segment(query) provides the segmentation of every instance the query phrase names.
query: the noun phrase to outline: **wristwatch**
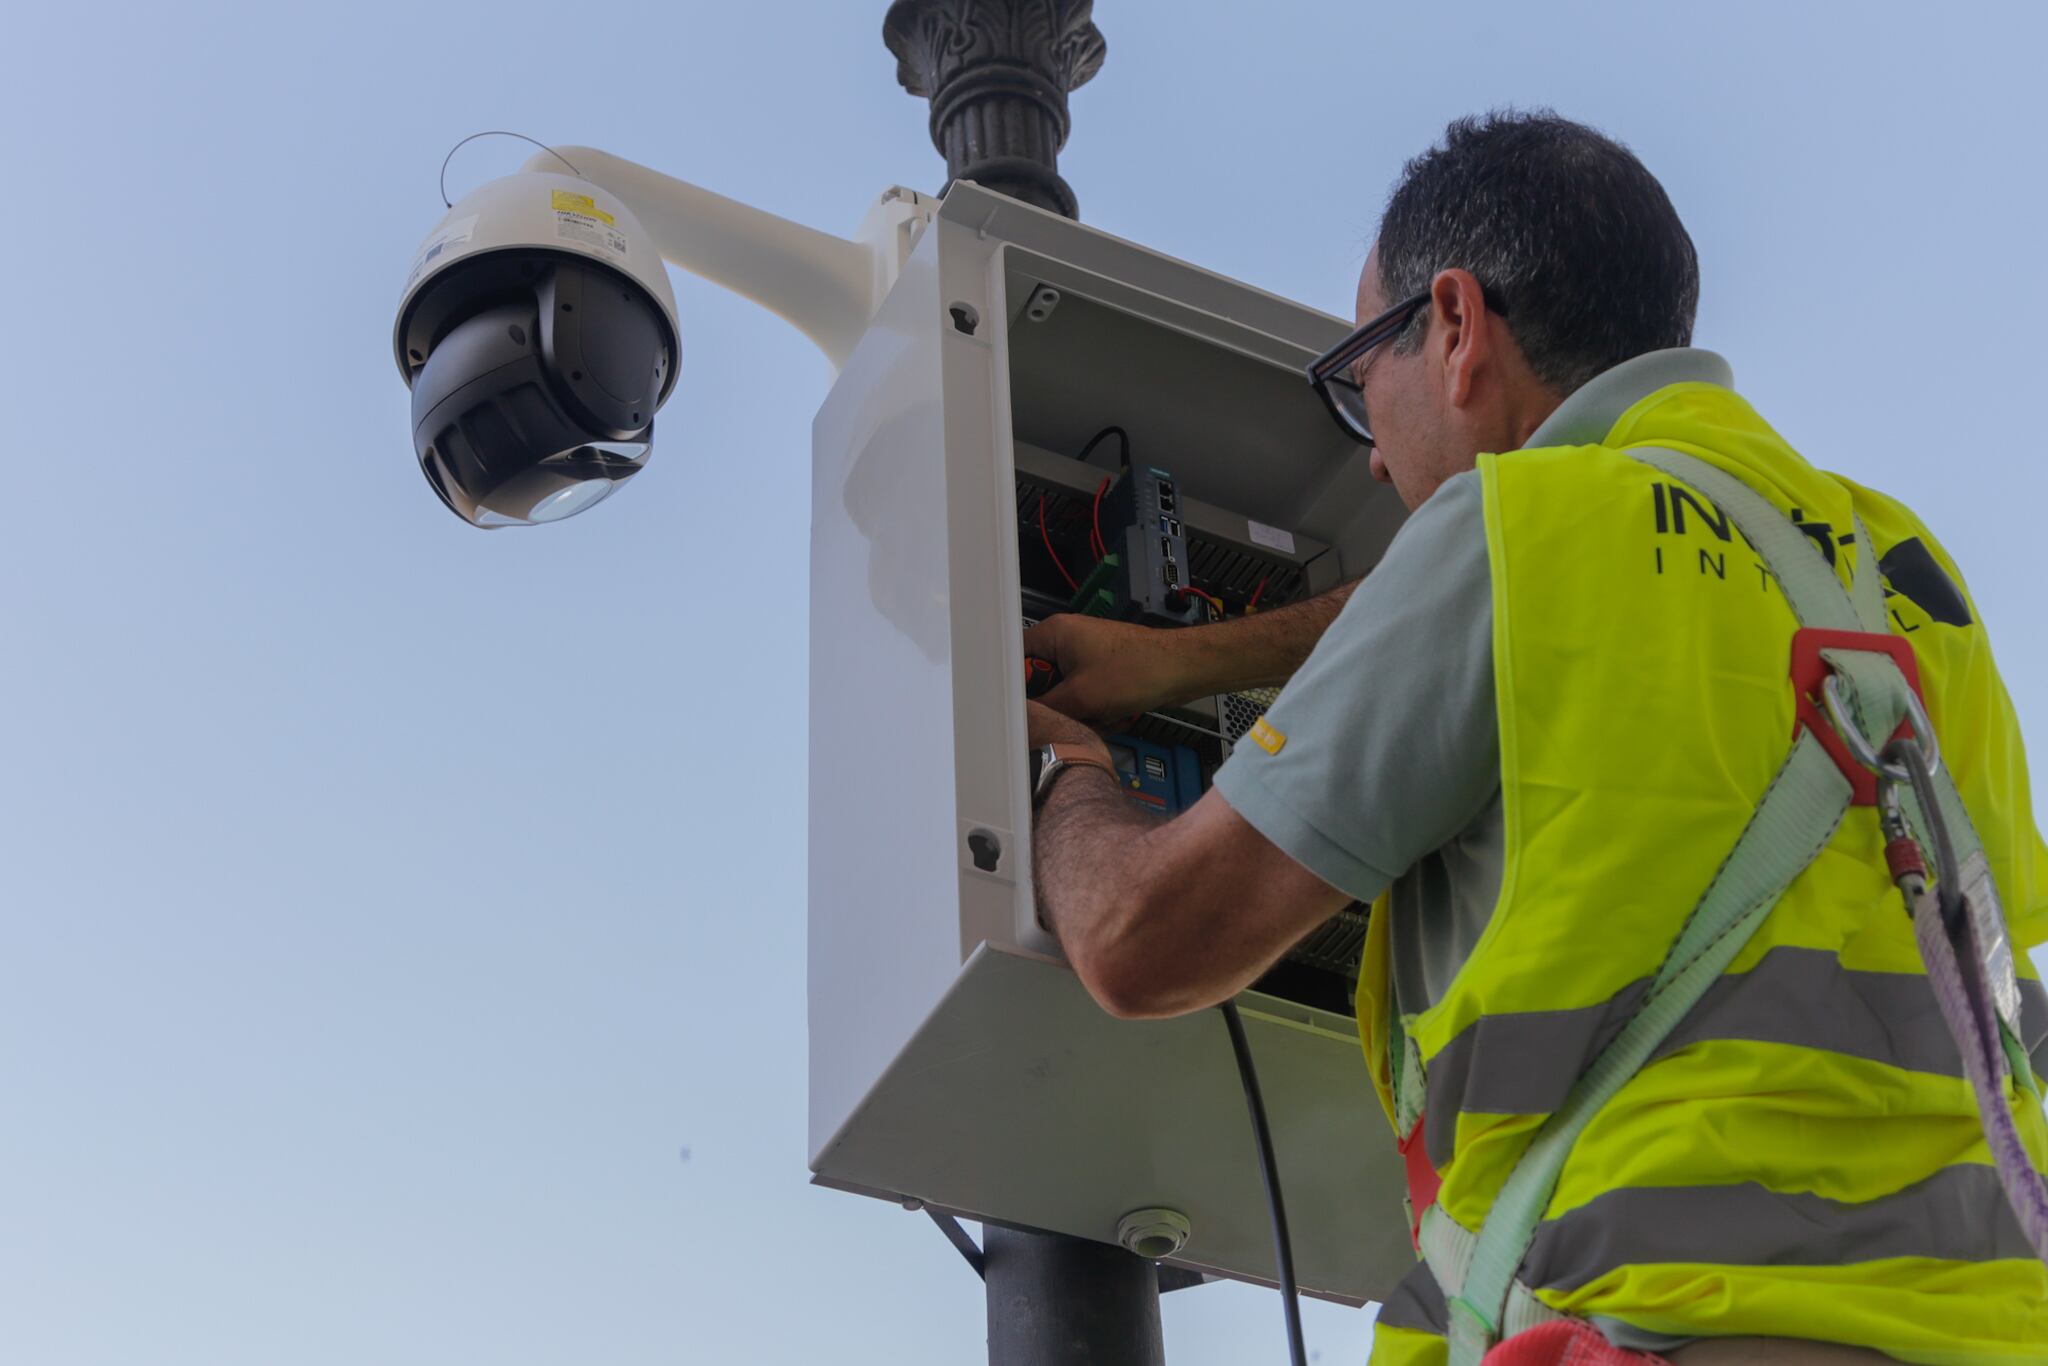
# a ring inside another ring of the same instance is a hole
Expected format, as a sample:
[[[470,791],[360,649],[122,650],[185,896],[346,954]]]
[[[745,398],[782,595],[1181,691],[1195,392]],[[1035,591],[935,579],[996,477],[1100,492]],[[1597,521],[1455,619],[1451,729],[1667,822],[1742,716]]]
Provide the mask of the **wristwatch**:
[[[1120,783],[1114,766],[1100,754],[1086,745],[1073,743],[1053,743],[1042,747],[1039,752],[1040,766],[1033,797],[1034,808],[1043,804],[1059,774],[1069,767],[1082,766],[1100,769]]]

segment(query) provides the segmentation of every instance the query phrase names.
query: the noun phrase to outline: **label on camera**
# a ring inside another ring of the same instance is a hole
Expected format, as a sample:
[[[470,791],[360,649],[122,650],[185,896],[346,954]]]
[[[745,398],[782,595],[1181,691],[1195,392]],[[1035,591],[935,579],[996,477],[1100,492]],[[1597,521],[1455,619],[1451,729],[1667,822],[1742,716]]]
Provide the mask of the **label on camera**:
[[[1295,539],[1291,532],[1254,521],[1248,521],[1248,536],[1253,543],[1271,548],[1286,554],[1294,554],[1296,548]]]
[[[557,222],[557,237],[623,256],[627,255],[627,239],[617,230],[614,215],[597,206],[592,196],[561,190],[553,190],[551,202]]]
[[[448,224],[435,234],[421,250],[407,278],[407,289],[419,277],[423,270],[450,248],[470,240],[478,220],[476,215],[469,215]]]

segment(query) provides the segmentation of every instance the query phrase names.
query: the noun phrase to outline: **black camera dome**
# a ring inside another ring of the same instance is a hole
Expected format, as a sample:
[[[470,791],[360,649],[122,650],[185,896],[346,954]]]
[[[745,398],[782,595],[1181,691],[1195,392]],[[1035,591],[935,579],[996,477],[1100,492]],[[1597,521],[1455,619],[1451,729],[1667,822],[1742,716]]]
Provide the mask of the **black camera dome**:
[[[494,252],[452,266],[419,293],[399,327],[411,384],[414,445],[423,471],[440,498],[463,520],[484,528],[555,522],[593,506],[644,466],[650,454],[654,413],[675,382],[676,337],[661,307],[630,277],[582,257],[540,250]]]

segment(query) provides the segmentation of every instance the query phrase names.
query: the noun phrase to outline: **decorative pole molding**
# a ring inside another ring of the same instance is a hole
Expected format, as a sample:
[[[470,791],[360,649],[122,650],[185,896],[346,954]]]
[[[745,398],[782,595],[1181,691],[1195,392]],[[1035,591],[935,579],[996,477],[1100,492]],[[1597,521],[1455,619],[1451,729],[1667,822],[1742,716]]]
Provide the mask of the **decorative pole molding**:
[[[1056,159],[1071,130],[1067,96],[1099,71],[1107,48],[1091,17],[1093,0],[894,0],[885,17],[882,37],[898,61],[898,80],[909,93],[931,100],[930,137],[947,162],[948,182],[961,178],[1069,218],[1079,217],[1074,190],[1057,174]]]

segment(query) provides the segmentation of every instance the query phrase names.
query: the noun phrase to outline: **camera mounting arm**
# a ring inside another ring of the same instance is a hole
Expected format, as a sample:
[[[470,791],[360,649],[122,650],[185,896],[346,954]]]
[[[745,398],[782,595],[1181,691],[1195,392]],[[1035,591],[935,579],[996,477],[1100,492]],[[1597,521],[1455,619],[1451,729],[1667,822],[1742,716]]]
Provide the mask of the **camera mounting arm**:
[[[845,239],[794,222],[594,148],[572,146],[534,156],[522,170],[559,172],[566,160],[582,177],[612,193],[630,207],[666,261],[756,302],[795,326],[821,349],[836,369],[842,367],[895,278],[917,232],[936,210],[935,200],[898,186],[884,192],[863,221],[856,240]]]
[[[426,479],[450,510],[474,526],[486,528],[556,522],[600,503],[647,464],[655,416],[674,388],[679,365],[680,324],[666,263],[673,263],[763,305],[809,336],[836,369],[844,368],[937,203],[896,186],[873,202],[853,241],[826,234],[591,148],[571,146],[467,192],[430,232],[413,261],[394,321],[394,358],[411,394],[414,450]]]

